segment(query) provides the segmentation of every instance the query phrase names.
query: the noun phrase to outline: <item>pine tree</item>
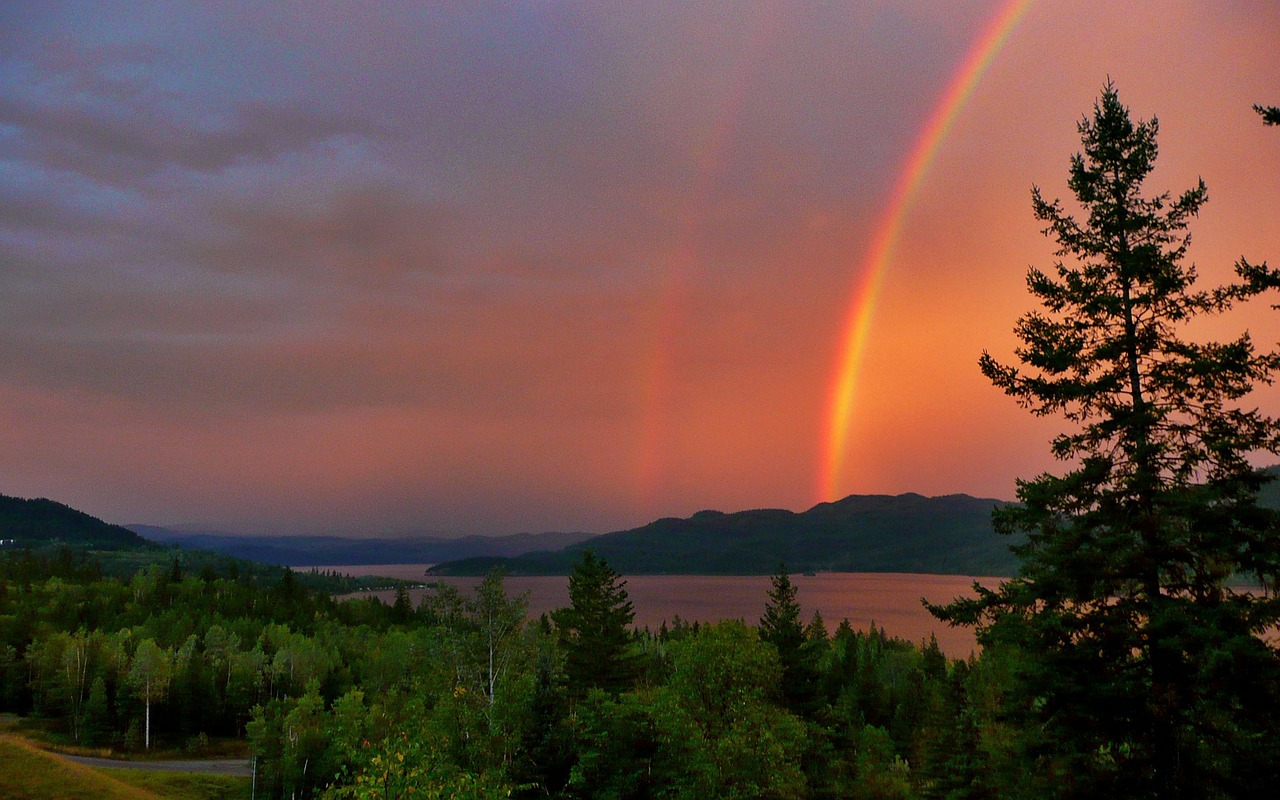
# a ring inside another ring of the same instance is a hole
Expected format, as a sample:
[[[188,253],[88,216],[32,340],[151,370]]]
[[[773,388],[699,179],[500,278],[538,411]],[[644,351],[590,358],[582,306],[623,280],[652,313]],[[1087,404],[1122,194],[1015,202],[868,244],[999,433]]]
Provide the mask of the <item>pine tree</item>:
[[[552,618],[556,624],[560,643],[566,654],[565,670],[570,692],[581,697],[592,687],[616,693],[628,689],[638,675],[638,664],[631,642],[630,626],[634,618],[634,608],[625,589],[626,582],[604,561],[588,550],[574,567],[569,579],[570,606],[553,611]]]
[[[1263,118],[1265,124],[1270,125],[1280,125],[1280,107],[1270,106],[1255,105],[1254,110],[1258,112]]]
[[[92,746],[102,743],[107,736],[111,722],[111,707],[104,678],[98,675],[93,682],[84,709],[83,735],[82,740],[85,745]]]
[[[406,584],[402,581],[398,581],[396,585],[393,602],[391,608],[391,619],[398,624],[408,624],[414,617],[414,608]]]
[[[1280,355],[1257,351],[1248,333],[1226,342],[1200,343],[1185,336],[1188,321],[1228,311],[1235,303],[1280,287],[1280,272],[1240,261],[1237,282],[1210,290],[1196,289],[1196,269],[1184,263],[1188,223],[1207,199],[1203,181],[1176,198],[1140,192],[1157,156],[1157,121],[1133,123],[1110,83],[1079,128],[1085,152],[1072,157],[1069,185],[1084,216],[1081,221],[1033,190],[1033,211],[1060,246],[1053,274],[1030,269],[1027,287],[1043,306],[1017,322],[1020,367],[1006,366],[984,353],[979,365],[992,382],[1036,415],[1060,414],[1070,425],[1052,444],[1053,455],[1071,464],[1067,472],[1018,482],[1019,503],[995,512],[1000,532],[1027,531],[1018,578],[933,611],[952,623],[975,624],[982,644],[1012,643],[1023,649],[1022,705],[1052,790],[1067,796],[1195,798],[1262,796],[1274,790],[1280,771],[1275,720],[1280,716],[1280,654],[1266,636],[1280,620],[1280,541],[1276,515],[1255,505],[1264,478],[1247,460],[1255,454],[1280,452],[1276,422],[1243,404],[1253,387],[1271,383]],[[1240,578],[1256,579],[1258,587],[1239,589]]]
[[[796,598],[796,589],[783,565],[779,565],[779,571],[771,579],[771,587],[759,627],[760,639],[774,646],[778,653],[782,667],[782,692],[787,707],[797,713],[810,714],[816,709],[819,699],[819,662],[825,649],[825,631],[819,614],[816,625],[822,630],[823,644],[811,644],[804,625],[801,621],[801,609]]]
[[[759,627],[761,638],[778,649],[785,671],[788,661],[795,661],[805,640],[804,627],[801,621],[801,610],[796,598],[796,589],[783,565],[779,565],[779,572],[771,577],[771,586]]]

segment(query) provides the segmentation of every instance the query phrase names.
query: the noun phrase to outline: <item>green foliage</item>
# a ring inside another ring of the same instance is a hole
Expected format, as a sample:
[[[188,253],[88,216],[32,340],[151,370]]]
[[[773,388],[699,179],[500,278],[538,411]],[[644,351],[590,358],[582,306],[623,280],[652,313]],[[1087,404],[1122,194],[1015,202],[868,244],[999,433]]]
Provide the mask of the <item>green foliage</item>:
[[[660,734],[656,712],[659,702],[652,689],[628,692],[618,696],[596,689],[588,693],[576,710],[574,740],[577,757],[567,778],[565,792],[568,797],[617,800],[658,795],[675,777],[666,767],[669,760],[664,750],[665,743]]]
[[[153,704],[166,694],[172,677],[173,653],[167,648],[160,648],[153,639],[147,638],[139,642],[129,661],[126,680],[144,707],[145,720],[144,737],[144,748],[151,749],[151,713]]]
[[[107,738],[112,726],[112,714],[105,679],[101,676],[94,678],[85,706],[81,738],[85,745],[92,746],[103,743]]]
[[[374,743],[363,743],[350,780],[331,787],[320,796],[326,800],[400,800],[411,798],[430,800],[495,800],[509,797],[511,788],[498,778],[487,774],[476,775],[462,770],[448,761],[442,746],[448,743],[430,737],[402,731]]]
[[[484,661],[484,692],[491,714],[499,692],[499,682],[508,672],[517,649],[509,646],[524,628],[527,611],[527,595],[510,600],[506,595],[503,583],[504,572],[499,568],[490,572],[477,588],[473,611],[478,628],[480,645]]]
[[[1256,385],[1271,383],[1280,355],[1257,351],[1247,333],[1223,343],[1187,339],[1186,325],[1280,286],[1280,272],[1239,261],[1238,282],[1209,290],[1196,289],[1196,269],[1185,264],[1188,225],[1207,198],[1203,182],[1178,196],[1144,196],[1141,188],[1157,157],[1156,121],[1133,123],[1111,84],[1079,128],[1085,152],[1072,157],[1069,185],[1084,216],[1081,221],[1034,190],[1033,208],[1065,258],[1050,273],[1031,269],[1027,287],[1043,306],[1018,320],[1020,368],[1003,365],[985,353],[980,362],[985,376],[1035,414],[1063,416],[1069,428],[1052,442],[1054,455],[1074,465],[1062,476],[1045,475],[1018,483],[1020,504],[996,512],[998,530],[1027,532],[1019,578],[937,611],[945,619],[978,626],[981,643],[1015,643],[1027,656],[1016,674],[1029,751],[1060,795],[1159,798],[1260,796],[1274,789],[1280,760],[1273,728],[1280,709],[1280,658],[1265,634],[1280,621],[1280,606],[1271,588],[1242,589],[1232,581],[1244,576],[1272,588],[1280,577],[1277,516],[1255,503],[1263,478],[1248,461],[1255,453],[1280,451],[1277,424],[1243,402]]]
[[[311,766],[311,759],[323,755],[325,742],[319,735],[321,723],[316,696],[310,694],[299,699],[273,698],[264,705],[254,708],[254,717],[246,726],[246,733],[254,758],[255,783],[265,797],[311,797],[326,776]]]
[[[806,629],[801,620],[801,609],[796,597],[796,589],[790,580],[784,565],[780,565],[778,572],[771,579],[771,586],[759,626],[760,638],[776,649],[782,668],[781,688],[786,707],[805,716],[814,712],[818,696],[818,666],[827,645],[825,628],[819,615]]]
[[[664,687],[638,689],[616,696],[594,689],[577,709],[579,756],[567,787],[569,796],[587,798],[671,797],[676,798],[803,798],[805,779],[800,767],[805,728],[795,717],[777,706],[781,669],[775,652],[741,622],[732,621],[700,627],[699,632],[671,644],[671,677]]]
[[[906,800],[914,796],[909,766],[894,750],[893,740],[883,728],[867,725],[862,728],[854,743],[856,780],[849,796],[861,800]]]
[[[565,670],[570,691],[580,697],[594,687],[616,693],[629,687],[639,671],[629,627],[634,619],[634,608],[626,593],[625,582],[605,561],[586,550],[569,577],[569,607],[556,610],[552,615],[566,658]]]
[[[797,654],[805,639],[800,607],[797,601],[795,586],[791,582],[784,566],[780,566],[778,571],[771,579],[771,587],[768,593],[765,609],[760,622],[760,635],[763,640],[773,645],[784,659]]]
[[[395,622],[403,624],[408,622],[412,619],[414,611],[408,592],[407,586],[403,582],[399,582],[396,587],[394,598],[392,605],[392,618]]]
[[[781,695],[782,668],[776,653],[750,628],[735,620],[702,627],[698,634],[671,645],[672,674],[667,687],[673,702],[661,704],[659,717],[668,744],[686,750],[688,771],[678,797],[755,797],[796,798],[804,796],[805,780],[799,765],[804,742],[804,728],[798,719],[776,705]]]
[[[939,732],[961,699],[933,704],[952,674],[941,653],[842,624],[830,635],[819,616],[800,628],[800,654],[816,674],[814,695],[802,719],[788,707],[785,671],[776,647],[742,623],[692,624],[680,621],[656,635],[631,631],[624,585],[610,567],[591,563],[577,597],[582,618],[612,619],[618,651],[634,670],[624,685],[574,691],[569,670],[572,638],[547,618],[528,624],[523,598],[507,598],[499,574],[490,575],[470,594],[437,585],[407,619],[397,622],[392,607],[368,599],[341,603],[309,591],[300,581],[262,583],[247,573],[208,580],[185,568],[176,576],[170,562],[142,570],[131,578],[53,578],[32,572],[26,585],[7,583],[0,595],[0,675],[13,676],[15,685],[0,686],[6,710],[36,710],[59,741],[90,743],[143,750],[147,739],[146,675],[167,674],[167,687],[153,683],[150,707],[153,747],[200,746],[212,737],[244,736],[256,764],[258,798],[358,797],[413,790],[412,796],[615,797],[844,797],[896,791],[905,782],[921,797],[959,748]],[[972,698],[963,690],[978,736],[968,751],[984,786],[1008,790],[1014,757],[993,758],[994,702]],[[786,627],[794,633],[801,615],[797,603]],[[557,619],[575,619],[570,606]]]

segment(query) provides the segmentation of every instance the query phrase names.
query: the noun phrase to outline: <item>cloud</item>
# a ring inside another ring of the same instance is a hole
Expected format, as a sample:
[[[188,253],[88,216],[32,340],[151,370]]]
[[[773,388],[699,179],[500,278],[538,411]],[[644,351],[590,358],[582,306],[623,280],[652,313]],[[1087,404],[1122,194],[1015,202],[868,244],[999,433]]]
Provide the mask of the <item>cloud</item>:
[[[127,185],[170,169],[212,173],[237,163],[269,161],[288,153],[305,151],[328,139],[373,136],[376,126],[335,109],[318,109],[285,102],[245,99],[202,106],[199,99],[167,85],[162,77],[179,59],[161,46],[144,43],[93,45],[57,37],[26,59],[14,54],[4,61],[8,77],[0,83],[0,125],[9,128],[7,158],[23,158],[48,170],[74,172],[105,184]]]
[[[299,519],[321,507],[356,518],[537,528],[576,518],[604,528],[709,506],[808,505],[831,371],[863,257],[909,146],[973,41],[1001,4],[987,0],[855,3],[762,2],[443,4],[314,2],[110,6],[76,2],[0,14],[0,414],[9,428],[0,478],[38,481],[116,509],[180,509],[184,494],[211,514],[244,503],[236,519]],[[1025,306],[1020,269],[1053,258],[1025,206],[1032,181],[1059,195],[1077,119],[1110,71],[1138,112],[1162,117],[1162,187],[1203,169],[1215,199],[1196,228],[1198,261],[1228,264],[1238,251],[1263,259],[1274,237],[1275,137],[1249,110],[1274,83],[1276,14],[1267,4],[1227,2],[1209,19],[1191,2],[1141,10],[1084,3],[1035,4],[970,98],[916,196],[869,335],[853,490],[1008,493],[1010,463],[1045,468],[1041,435],[1011,426],[1014,414],[971,367],[975,352],[1007,345],[1009,324]],[[1019,456],[973,453],[985,447],[1018,450]],[[128,473],[107,492],[100,476]],[[656,465],[646,486],[637,463]],[[61,453],[63,437],[87,444]]]
[[[211,211],[212,220],[222,228],[217,239],[206,244],[200,257],[211,269],[230,272],[281,273],[330,281],[342,285],[377,286],[398,279],[447,271],[448,231],[458,221],[448,208],[413,197],[409,192],[387,185],[374,184],[346,187],[320,197],[291,197],[281,190],[273,201],[259,198],[220,202]]]
[[[181,120],[159,108],[126,104],[105,108],[97,103],[36,103],[30,99],[0,96],[0,123],[21,132],[13,151],[50,169],[75,172],[109,185],[125,184],[174,168],[210,173],[244,160],[264,161],[308,148],[333,137],[370,134],[369,126],[334,115],[320,115],[303,109],[253,104],[238,105],[225,119],[192,121]]]

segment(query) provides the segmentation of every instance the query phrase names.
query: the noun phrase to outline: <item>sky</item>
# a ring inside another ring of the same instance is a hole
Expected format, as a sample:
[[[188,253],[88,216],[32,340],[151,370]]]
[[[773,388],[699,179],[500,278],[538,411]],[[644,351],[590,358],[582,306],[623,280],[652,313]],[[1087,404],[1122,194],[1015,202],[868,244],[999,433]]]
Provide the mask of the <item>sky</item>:
[[[1046,445],[1061,423],[1029,416],[977,372],[981,352],[1012,360],[1014,320],[1032,307],[1023,282],[1028,265],[1051,267],[1055,248],[1030,213],[1030,188],[1065,199],[1069,157],[1080,149],[1076,126],[1110,78],[1136,118],[1159,117],[1161,154],[1148,190],[1181,192],[1203,177],[1211,199],[1193,225],[1191,256],[1205,282],[1226,280],[1236,258],[1280,263],[1280,129],[1264,127],[1250,105],[1280,103],[1280,3],[1256,1],[952,0],[414,3],[93,2],[10,3],[0,7],[0,494],[53,498],[113,522],[193,526],[246,533],[371,535],[621,529],[702,509],[804,508],[851,493],[960,493],[1011,499],[1017,479],[1057,468]],[[868,295],[872,250],[929,125],[990,26],[1013,7],[1022,12],[990,49],[896,214],[897,240]],[[850,315],[861,308],[865,331],[831,470],[834,389],[848,356]],[[1266,307],[1247,307],[1221,330],[1280,340],[1280,317]],[[1250,400],[1280,414],[1280,389],[1265,387]]]

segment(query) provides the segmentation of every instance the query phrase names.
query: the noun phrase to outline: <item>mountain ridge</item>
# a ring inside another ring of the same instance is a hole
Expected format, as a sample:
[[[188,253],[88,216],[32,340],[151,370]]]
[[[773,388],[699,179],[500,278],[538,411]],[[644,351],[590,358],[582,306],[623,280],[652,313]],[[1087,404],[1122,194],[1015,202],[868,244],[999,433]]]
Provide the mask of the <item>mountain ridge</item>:
[[[491,537],[472,535],[453,539],[435,536],[408,536],[360,538],[327,535],[319,536],[267,536],[216,531],[178,530],[161,526],[130,524],[125,527],[149,539],[185,549],[200,549],[263,563],[299,567],[328,566],[353,566],[398,563],[432,563],[484,556],[514,556],[535,550],[556,549],[590,538],[595,534],[553,532],[540,534],[522,533]]]
[[[428,575],[474,575],[502,565],[511,575],[566,574],[583,550],[590,549],[622,574],[771,574],[783,563],[792,571],[927,572],[942,574],[1013,574],[1017,561],[1008,548],[1015,541],[994,535],[990,512],[1007,501],[956,494],[932,497],[907,492],[900,495],[852,495],[798,512],[770,507],[735,512],[699,511],[687,518],[665,517],[636,528],[612,532],[551,552],[535,552],[508,559],[482,558],[437,564]]]
[[[108,551],[153,550],[176,546],[277,565],[298,566],[434,563],[434,575],[476,575],[501,565],[512,574],[566,574],[583,551],[590,548],[623,574],[771,574],[782,562],[793,571],[920,572],[983,575],[1013,574],[1018,562],[1008,548],[1019,540],[993,534],[991,511],[1009,502],[957,493],[933,497],[912,493],[856,495],[817,504],[801,513],[772,507],[729,512],[705,508],[686,517],[664,517],[638,527],[597,535],[582,533],[522,533],[497,537],[469,536],[454,539],[404,536],[362,539],[336,536],[254,536],[212,531],[179,531],[152,525],[114,525],[53,500],[0,496],[0,548],[69,544],[78,548]],[[1262,506],[1280,510],[1280,481],[1272,481],[1258,492]],[[1279,464],[1262,471],[1280,477]]]
[[[0,540],[6,540],[6,545],[19,547],[64,544],[103,550],[155,549],[156,545],[123,526],[112,524],[62,503],[45,498],[21,498],[0,494]]]

